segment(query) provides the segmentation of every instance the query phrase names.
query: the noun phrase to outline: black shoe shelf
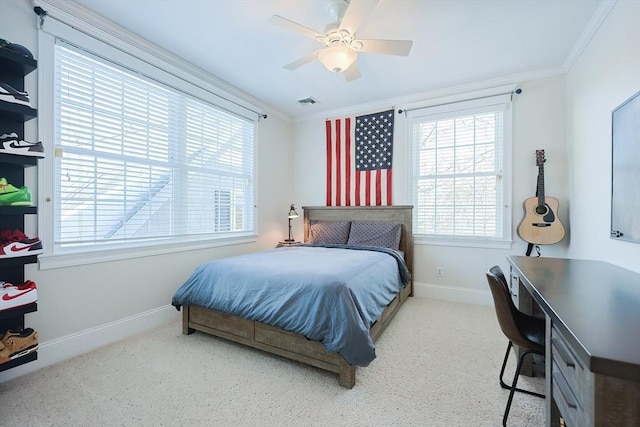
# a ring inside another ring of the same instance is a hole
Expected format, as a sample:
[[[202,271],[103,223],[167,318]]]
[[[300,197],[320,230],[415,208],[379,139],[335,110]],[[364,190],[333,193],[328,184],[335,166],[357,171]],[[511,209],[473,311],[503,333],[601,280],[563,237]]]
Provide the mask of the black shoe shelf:
[[[24,91],[24,77],[37,68],[37,61],[31,59],[5,48],[0,48],[0,81],[8,84],[19,91]],[[8,102],[0,101],[0,135],[16,132],[20,138],[24,138],[24,123],[37,117],[37,110],[27,106]],[[35,157],[0,153],[0,177],[5,177],[9,183],[17,187],[23,186],[25,181],[25,168],[37,167],[39,158]],[[30,256],[14,257],[7,258],[0,256],[0,280],[11,283],[20,284],[25,281],[24,272],[24,264],[37,263],[37,255]],[[24,232],[25,222],[25,215],[37,215],[37,206],[27,207],[0,206],[0,229],[18,229]],[[28,305],[0,311],[0,338],[8,329],[23,329],[25,325],[25,314],[37,311],[37,302]],[[4,371],[37,359],[37,350],[26,355],[4,363],[0,363],[0,372]]]

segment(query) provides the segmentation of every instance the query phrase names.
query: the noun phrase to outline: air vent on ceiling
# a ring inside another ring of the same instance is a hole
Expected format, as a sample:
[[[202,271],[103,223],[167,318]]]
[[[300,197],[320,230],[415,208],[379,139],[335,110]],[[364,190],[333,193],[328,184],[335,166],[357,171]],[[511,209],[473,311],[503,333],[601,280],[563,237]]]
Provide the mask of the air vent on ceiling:
[[[318,103],[318,101],[311,97],[306,97],[308,98],[301,99],[297,101],[299,103],[304,106],[306,106],[316,104]]]

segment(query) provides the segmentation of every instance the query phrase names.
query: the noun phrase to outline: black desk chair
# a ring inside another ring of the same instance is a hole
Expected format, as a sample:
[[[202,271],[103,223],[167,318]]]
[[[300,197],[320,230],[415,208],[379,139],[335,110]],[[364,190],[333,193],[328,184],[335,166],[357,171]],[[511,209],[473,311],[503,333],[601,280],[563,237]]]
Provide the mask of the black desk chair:
[[[515,307],[503,272],[499,266],[495,266],[487,271],[486,275],[493,298],[498,321],[501,329],[509,341],[500,373],[500,384],[503,388],[511,390],[503,418],[503,426],[506,426],[508,416],[514,393],[516,391],[544,398],[544,395],[516,387],[524,357],[529,353],[545,355],[545,321],[528,315],[521,312]],[[523,350],[519,357],[512,385],[504,384],[503,376],[511,348],[515,344]]]

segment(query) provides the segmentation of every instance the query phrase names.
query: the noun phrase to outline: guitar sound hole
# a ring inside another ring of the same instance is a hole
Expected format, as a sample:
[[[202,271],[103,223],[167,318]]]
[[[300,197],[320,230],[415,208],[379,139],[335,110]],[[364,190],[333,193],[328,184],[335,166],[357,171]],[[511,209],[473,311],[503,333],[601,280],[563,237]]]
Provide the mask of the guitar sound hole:
[[[535,208],[535,212],[539,215],[545,215],[548,211],[548,209],[546,205],[542,205],[544,206],[538,206]]]

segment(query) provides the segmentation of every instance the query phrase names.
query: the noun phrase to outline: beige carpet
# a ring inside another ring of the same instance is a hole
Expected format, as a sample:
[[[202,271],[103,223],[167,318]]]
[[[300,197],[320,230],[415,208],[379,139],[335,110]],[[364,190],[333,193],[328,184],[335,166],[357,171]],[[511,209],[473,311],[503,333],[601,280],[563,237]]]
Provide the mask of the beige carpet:
[[[0,384],[0,424],[8,426],[358,426],[500,426],[508,392],[498,385],[497,377],[507,342],[499,330],[493,308],[411,297],[377,343],[377,359],[368,367],[358,369],[356,386],[351,390],[340,388],[336,375],[273,356],[200,333],[182,336],[180,323],[172,323],[155,330],[25,376]],[[544,426],[544,400],[516,392],[509,420],[509,426]],[[543,380],[522,377],[519,386],[543,390]],[[516,359],[512,356],[508,374],[512,375]]]

